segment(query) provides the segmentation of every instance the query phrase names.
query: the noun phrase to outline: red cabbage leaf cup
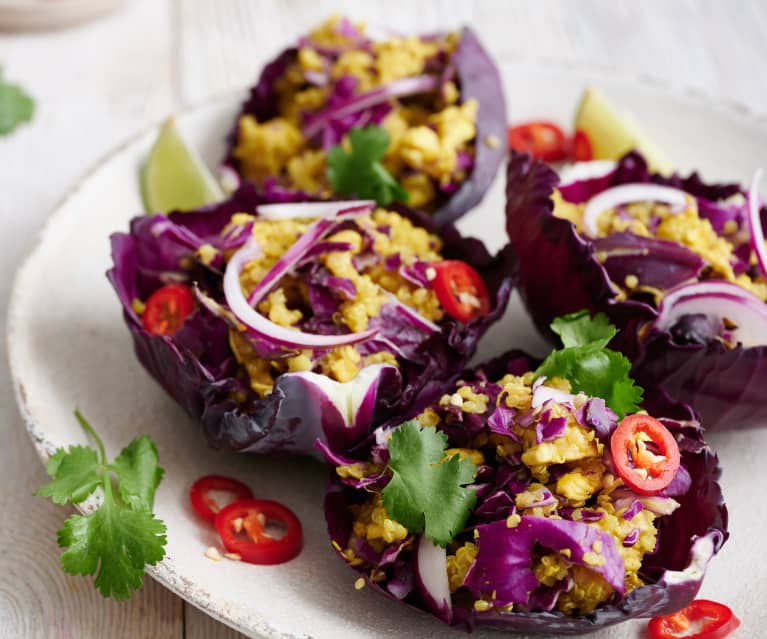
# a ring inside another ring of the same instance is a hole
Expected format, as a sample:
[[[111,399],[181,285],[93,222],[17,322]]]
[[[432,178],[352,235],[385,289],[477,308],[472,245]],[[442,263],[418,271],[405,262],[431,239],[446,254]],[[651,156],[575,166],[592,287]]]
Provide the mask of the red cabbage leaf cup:
[[[112,237],[113,266],[107,274],[122,304],[124,320],[132,336],[135,352],[142,365],[202,428],[210,446],[246,452],[316,455],[315,439],[345,449],[359,442],[374,428],[389,419],[416,410],[432,400],[465,365],[474,352],[479,339],[505,309],[511,289],[508,251],[492,259],[480,241],[463,237],[450,225],[441,230],[445,259],[462,259],[482,273],[492,297],[493,307],[489,314],[463,324],[447,317],[438,324],[439,331],[426,335],[406,326],[406,320],[382,328],[399,347],[398,367],[382,364],[365,367],[352,382],[343,385],[316,373],[294,373],[278,375],[272,392],[261,398],[252,391],[230,348],[228,323],[214,308],[223,303],[221,263],[205,265],[194,254],[205,243],[223,251],[231,248],[220,233],[234,213],[254,213],[263,200],[252,184],[244,184],[230,199],[196,211],[137,217],[131,221],[129,233],[115,233]],[[133,307],[134,300],[144,300],[167,281],[194,283],[213,304],[199,304],[174,335],[149,335]],[[423,215],[399,207],[399,212],[430,231],[435,231],[434,221]]]
[[[521,375],[536,365],[521,352],[511,352],[463,374],[459,384],[502,399],[498,407],[492,402],[483,414],[463,412],[449,401],[437,402],[430,408],[442,418],[434,427],[446,435],[449,449],[481,448],[485,456],[470,487],[478,496],[464,527],[445,551],[415,532],[386,545],[359,534],[359,515],[374,494],[381,492],[390,481],[388,444],[392,431],[382,428],[362,446],[344,454],[322,446],[326,459],[335,466],[326,494],[325,513],[331,542],[339,555],[376,591],[416,609],[426,611],[449,624],[470,629],[483,625],[520,633],[562,635],[584,634],[634,618],[646,618],[678,611],[696,597],[708,563],[727,539],[727,514],[718,480],[721,473],[717,457],[703,440],[702,429],[690,408],[657,395],[646,400],[642,406],[666,426],[680,445],[681,467],[671,484],[657,497],[646,498],[643,507],[664,515],[654,520],[657,531],[655,546],[644,555],[638,573],[644,583],[623,594],[624,563],[616,554],[618,541],[598,527],[585,524],[600,520],[597,504],[575,509],[561,506],[562,498],[544,490],[539,503],[522,506],[514,500],[535,481],[510,449],[502,456],[491,452],[502,440],[491,440],[482,447],[475,443],[508,431],[507,417],[522,424],[527,413],[498,412],[504,406],[501,386],[496,382],[506,374]],[[531,568],[537,551],[563,553],[573,565],[589,566],[613,586],[612,595],[586,614],[565,615],[556,602],[572,585],[570,574],[550,583],[539,582]],[[591,398],[578,419],[583,426],[590,425],[604,443],[616,425],[616,416],[600,400]],[[444,571],[452,553],[457,558],[461,544],[471,542],[479,546],[458,588],[447,588]],[[625,496],[614,498],[616,516],[632,521],[643,508],[624,486]],[[559,499],[558,517],[527,516],[530,507],[556,504]],[[603,562],[589,561],[583,551],[598,547],[603,553]],[[634,544],[637,538],[632,533],[624,538],[622,546]],[[388,523],[373,515],[372,521],[387,530]],[[673,500],[680,506],[664,510],[663,504]],[[550,467],[551,474],[565,472],[556,464]],[[501,604],[514,600],[511,611]],[[618,507],[618,498],[631,506]]]
[[[507,168],[506,224],[511,244],[519,258],[518,289],[527,309],[540,331],[552,339],[548,326],[554,317],[586,308],[593,312],[603,311],[620,330],[611,346],[624,352],[633,362],[632,377],[647,391],[666,394],[693,407],[708,429],[737,429],[763,424],[767,418],[767,406],[762,397],[767,379],[767,305],[737,284],[708,278],[706,262],[686,247],[672,241],[619,232],[595,239],[577,231],[572,221],[555,216],[552,195],[557,188],[565,202],[583,203],[613,187],[626,184],[652,184],[674,187],[694,198],[699,214],[723,238],[729,229],[738,229],[740,238],[747,227],[749,196],[738,184],[707,184],[698,175],[665,177],[650,172],[643,157],[634,151],[623,157],[609,173],[561,186],[554,170],[524,154],[512,153]],[[626,296],[620,286],[629,275],[660,292],[660,303],[651,296]],[[748,261],[749,242],[741,240],[733,255],[734,272],[754,274],[758,266]],[[763,220],[767,215],[763,206],[758,213]]]

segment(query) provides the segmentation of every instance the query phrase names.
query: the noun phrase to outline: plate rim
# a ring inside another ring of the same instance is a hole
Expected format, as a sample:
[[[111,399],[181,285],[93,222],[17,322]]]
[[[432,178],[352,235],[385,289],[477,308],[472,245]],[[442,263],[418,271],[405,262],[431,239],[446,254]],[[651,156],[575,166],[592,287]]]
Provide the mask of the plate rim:
[[[5,338],[8,367],[16,405],[25,428],[44,467],[56,446],[47,437],[27,404],[26,393],[19,371],[13,337],[17,330],[17,309],[21,304],[20,281],[42,245],[52,225],[62,214],[69,201],[107,164],[152,131],[156,131],[168,117],[183,117],[193,112],[244,99],[249,89],[249,84],[238,88],[216,93],[183,106],[139,129],[101,155],[86,168],[69,188],[58,199],[45,217],[30,246],[17,266],[12,279],[6,314]],[[496,63],[500,68],[505,64],[538,65],[546,69],[564,71],[574,68],[580,72],[590,72],[644,88],[662,92],[673,98],[698,100],[723,111],[728,116],[743,119],[767,133],[767,112],[760,112],[740,101],[725,96],[711,94],[703,89],[686,84],[677,84],[653,74],[616,70],[606,65],[546,56],[517,57],[508,55],[496,57]],[[299,635],[286,634],[277,630],[263,617],[251,610],[247,621],[230,609],[230,616],[225,616],[212,601],[211,594],[198,584],[178,574],[175,568],[176,562],[167,556],[160,563],[146,568],[145,573],[185,601],[222,623],[247,635],[278,639],[297,639]],[[74,506],[80,512],[87,512],[87,503]]]
[[[167,118],[182,116],[191,112],[226,104],[234,100],[244,92],[241,88],[213,95],[190,104],[143,127],[129,136],[96,159],[65,192],[57,201],[49,212],[29,248],[20,262],[13,276],[6,315],[5,340],[8,366],[16,405],[27,433],[44,468],[57,446],[46,435],[27,403],[26,391],[16,364],[17,356],[13,338],[18,329],[17,310],[21,305],[21,288],[19,284],[56,220],[62,215],[67,205],[103,167],[151,132],[157,130]],[[224,617],[211,602],[211,596],[209,592],[177,573],[174,562],[167,555],[161,562],[146,568],[145,573],[173,593],[205,613],[235,630],[249,634],[255,631],[259,636],[271,639],[295,639],[295,635],[287,635],[277,631],[263,618],[252,612],[246,623],[239,617]],[[87,500],[80,504],[73,504],[75,510],[86,515],[92,507],[92,502]]]
[[[40,2],[31,3],[18,0],[0,0],[0,32],[9,32],[13,31],[28,32],[64,29],[103,16],[117,9],[125,4],[128,0],[60,0],[56,3]]]

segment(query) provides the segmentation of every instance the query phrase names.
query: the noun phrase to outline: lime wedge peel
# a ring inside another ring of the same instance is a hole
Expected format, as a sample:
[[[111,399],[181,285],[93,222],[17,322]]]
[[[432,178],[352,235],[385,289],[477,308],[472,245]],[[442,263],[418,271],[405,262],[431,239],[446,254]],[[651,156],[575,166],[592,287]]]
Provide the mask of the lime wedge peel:
[[[219,184],[194,149],[190,148],[183,139],[172,117],[163,123],[157,138],[141,168],[140,177],[142,199],[146,213],[168,212],[175,210],[193,210],[205,205],[220,201],[225,197]]]
[[[629,114],[620,113],[605,97],[600,91],[589,86],[582,95],[575,117],[575,129],[583,131],[590,140],[594,160],[617,160],[630,150],[635,149],[644,155],[652,170],[668,175],[673,172],[673,166],[656,144],[643,133],[635,119]]]

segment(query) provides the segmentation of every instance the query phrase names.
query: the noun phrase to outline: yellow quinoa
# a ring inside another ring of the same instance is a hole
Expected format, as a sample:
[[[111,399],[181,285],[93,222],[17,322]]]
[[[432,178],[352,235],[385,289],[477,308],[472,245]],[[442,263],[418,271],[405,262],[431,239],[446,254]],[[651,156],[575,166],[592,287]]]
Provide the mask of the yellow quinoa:
[[[516,528],[529,515],[554,518],[570,517],[575,521],[583,521],[614,538],[616,551],[624,562],[626,592],[644,584],[639,574],[644,556],[655,548],[657,536],[655,521],[658,516],[649,509],[641,509],[632,517],[626,520],[625,487],[620,508],[614,494],[623,482],[610,472],[603,459],[605,446],[592,429],[581,426],[574,413],[590,399],[581,393],[574,395],[569,404],[550,402],[536,409],[531,408],[533,373],[519,376],[507,375],[497,382],[502,391],[496,397],[487,391],[488,383],[457,383],[454,390],[443,395],[436,405],[421,412],[417,419],[422,426],[460,425],[462,416],[476,414],[486,418],[501,404],[516,408],[520,415],[532,415],[532,421],[522,425],[516,420],[512,420],[511,435],[485,431],[474,437],[466,447],[447,448],[445,457],[459,456],[481,466],[495,453],[497,463],[510,456],[520,459],[532,478],[527,487],[512,494],[515,508],[503,523],[510,529]],[[572,585],[557,599],[556,608],[568,615],[586,615],[612,597],[615,592],[598,571],[607,562],[605,541],[598,539],[585,550],[581,563],[574,562],[570,549],[544,549],[536,546],[532,554],[530,567],[541,586],[553,587],[565,580]],[[514,606],[495,607],[495,593],[484,592],[476,598],[462,586],[483,542],[478,527],[468,528],[447,547],[446,568],[449,589],[461,603],[482,612],[491,610],[510,611]],[[373,492],[363,504],[350,507],[354,519],[353,534],[370,542],[378,552],[389,545],[402,542],[409,534],[407,529],[389,518],[381,503],[380,493]],[[548,441],[535,442],[535,426],[544,409],[550,417],[565,417],[564,433]],[[356,463],[336,469],[340,476],[361,478],[382,468]],[[559,377],[542,382],[563,392],[572,392],[570,382]],[[634,544],[623,546],[628,535],[637,536]],[[572,514],[560,512],[566,507]]]
[[[440,260],[441,240],[397,213],[377,208],[374,212],[354,218],[357,230],[348,228],[326,237],[323,241],[349,244],[352,249],[329,252],[318,257],[318,262],[332,275],[350,280],[356,291],[354,298],[341,301],[334,321],[355,333],[368,329],[371,320],[378,317],[384,304],[390,303],[391,294],[429,320],[439,322],[444,317],[442,308],[432,288],[421,288],[401,276],[397,270],[388,270],[381,264],[356,267],[354,257],[363,247],[362,231],[372,240],[375,252],[383,258],[397,254],[403,264],[412,264],[415,260],[428,261]],[[397,359],[391,352],[382,350],[362,356],[357,346],[347,345],[316,354],[312,350],[286,351],[283,357],[265,360],[259,356],[243,331],[230,329],[230,344],[237,361],[242,365],[252,390],[262,397],[271,392],[276,377],[284,372],[312,371],[321,373],[338,382],[349,382],[366,365],[378,363],[397,365]],[[252,291],[289,248],[310,228],[311,220],[269,220],[236,213],[228,226],[252,224],[252,233],[262,250],[262,254],[247,264],[240,275],[240,283],[245,295]],[[286,276],[258,305],[258,311],[277,325],[297,329],[298,324],[308,318],[307,313],[310,308],[307,284],[298,278]]]
[[[331,91],[326,87],[307,84],[306,73],[328,73],[332,82],[342,78],[354,78],[354,93],[365,92],[390,82],[428,73],[427,64],[438,55],[452,55],[456,49],[460,34],[452,33],[427,39],[416,36],[391,37],[365,45],[342,28],[343,17],[334,15],[310,32],[298,49],[295,58],[274,85],[279,114],[260,123],[251,115],[243,115],[238,122],[238,135],[233,154],[246,178],[262,184],[268,180],[315,195],[327,196],[331,193],[326,174],[326,152],[304,136],[302,123],[307,114],[317,113],[326,108]],[[435,96],[391,99],[391,110],[380,124],[390,134],[390,144],[382,163],[409,193],[409,205],[428,210],[435,207],[442,187],[465,180],[467,175],[460,167],[459,158],[462,154],[472,158],[475,152],[476,126],[479,103],[473,98],[460,103],[460,92],[454,81],[449,81]],[[328,49],[339,51],[330,65],[321,52]],[[364,34],[365,24],[352,25]]]
[[[706,262],[702,278],[721,279],[735,283],[750,291],[762,300],[767,302],[767,280],[761,276],[753,278],[746,274],[736,275],[732,266],[735,255],[735,245],[714,230],[709,220],[701,216],[695,199],[688,195],[688,204],[683,211],[672,211],[666,204],[638,202],[627,205],[621,213],[611,209],[601,213],[597,222],[598,237],[604,237],[613,233],[626,232],[645,237],[653,237],[678,243],[700,256]],[[579,232],[584,233],[583,216],[586,204],[567,203],[556,189],[552,198],[554,202],[554,215],[573,222]],[[646,285],[634,274],[629,274],[623,282],[613,282],[620,289],[619,298],[624,299],[638,294],[649,295],[659,304],[664,292]],[[599,261],[604,261],[608,255],[598,252],[596,256]],[[733,233],[733,220],[728,232]]]

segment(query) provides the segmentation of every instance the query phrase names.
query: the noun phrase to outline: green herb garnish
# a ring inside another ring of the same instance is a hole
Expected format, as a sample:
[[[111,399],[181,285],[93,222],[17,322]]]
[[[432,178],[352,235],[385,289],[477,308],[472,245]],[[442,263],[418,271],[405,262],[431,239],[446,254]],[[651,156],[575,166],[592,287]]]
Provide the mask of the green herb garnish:
[[[141,587],[145,566],[155,564],[165,556],[166,525],[152,514],[154,495],[164,471],[159,467],[156,446],[149,436],[136,437],[111,463],[107,464],[103,442],[77,409],[74,414],[85,431],[95,442],[99,450],[81,445],[57,449],[47,463],[47,472],[53,479],[37,491],[36,495],[50,498],[56,504],[81,503],[101,485],[104,497],[96,510],[87,515],[71,515],[58,533],[58,545],[66,549],[61,556],[62,568],[69,574],[92,575],[96,573],[95,585],[104,597],[127,599],[131,590]]]
[[[10,133],[22,123],[31,120],[34,110],[34,101],[20,86],[7,83],[3,80],[2,68],[0,68],[0,135],[5,135]]]
[[[327,171],[328,179],[334,192],[340,195],[353,196],[364,199],[374,199],[379,205],[384,206],[394,201],[406,202],[409,194],[384,167],[380,162],[389,145],[390,137],[387,131],[380,126],[372,125],[364,128],[354,128],[350,130],[348,136],[350,147],[349,152],[340,144],[331,148],[327,154]]]
[[[537,376],[562,377],[570,382],[574,391],[603,398],[608,406],[621,418],[627,414],[638,411],[643,394],[642,389],[635,385],[629,374],[631,367],[630,361],[620,353],[606,347],[618,331],[601,312],[592,318],[586,310],[556,318],[551,325],[552,330],[560,336],[564,348],[551,352],[536,371]]]
[[[472,482],[477,467],[469,460],[461,460],[457,454],[445,459],[448,438],[445,434],[433,428],[421,428],[417,421],[412,420],[404,423],[392,433],[388,446],[390,457],[389,467],[393,474],[392,479],[382,491],[382,500],[389,516],[396,520],[412,532],[418,533],[422,532],[439,546],[445,547],[463,527],[476,500],[476,493],[464,486]]]

